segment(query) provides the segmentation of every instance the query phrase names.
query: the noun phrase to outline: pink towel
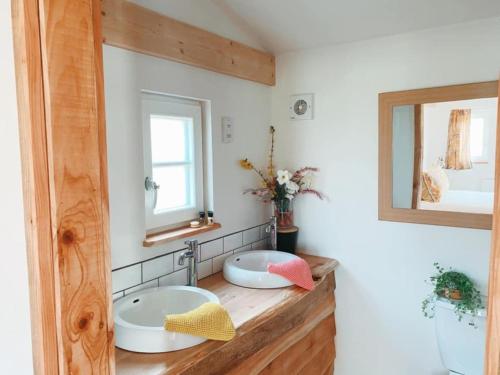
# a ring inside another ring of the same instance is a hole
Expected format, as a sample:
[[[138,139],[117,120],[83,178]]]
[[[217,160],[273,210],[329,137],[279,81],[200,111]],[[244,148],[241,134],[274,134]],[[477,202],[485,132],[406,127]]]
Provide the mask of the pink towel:
[[[304,260],[300,258],[295,259],[281,263],[268,263],[267,268],[268,272],[280,275],[291,281],[297,285],[305,289],[309,290],[313,290],[315,286],[310,269],[308,263]]]

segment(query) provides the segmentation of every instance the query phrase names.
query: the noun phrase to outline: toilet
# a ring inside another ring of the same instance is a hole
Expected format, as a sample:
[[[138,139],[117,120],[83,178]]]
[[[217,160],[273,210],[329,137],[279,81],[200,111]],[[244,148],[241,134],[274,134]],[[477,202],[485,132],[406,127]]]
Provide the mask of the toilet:
[[[485,344],[486,310],[481,310],[475,318],[477,329],[470,325],[471,315],[465,315],[460,323],[454,311],[454,305],[446,300],[440,299],[436,302],[435,311],[435,327],[440,354],[443,365],[448,369],[450,375],[482,375],[483,371]]]

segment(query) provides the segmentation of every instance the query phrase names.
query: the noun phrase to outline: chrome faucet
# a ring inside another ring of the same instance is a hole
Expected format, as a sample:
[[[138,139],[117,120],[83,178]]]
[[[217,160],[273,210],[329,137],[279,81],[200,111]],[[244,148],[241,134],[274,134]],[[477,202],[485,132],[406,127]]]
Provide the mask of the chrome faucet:
[[[188,265],[187,269],[188,275],[188,285],[196,287],[197,285],[197,272],[198,250],[198,240],[189,240],[184,243],[188,245],[188,249],[180,255],[178,262],[180,266],[184,265],[185,260],[188,259]]]
[[[269,224],[266,228],[266,232],[270,234],[271,244],[271,249],[276,251],[277,247],[277,220],[276,216],[271,216]]]

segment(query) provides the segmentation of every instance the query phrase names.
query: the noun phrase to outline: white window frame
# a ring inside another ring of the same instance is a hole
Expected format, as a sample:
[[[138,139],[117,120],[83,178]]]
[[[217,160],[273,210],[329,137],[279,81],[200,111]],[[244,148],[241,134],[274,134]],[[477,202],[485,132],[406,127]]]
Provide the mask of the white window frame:
[[[145,226],[147,231],[167,227],[176,226],[191,220],[198,216],[199,211],[204,211],[204,203],[203,138],[202,107],[200,102],[193,100],[153,93],[143,92],[142,97],[144,168],[144,182],[147,177],[152,178],[153,174],[153,169],[151,145],[151,125],[150,121],[151,115],[170,117],[190,118],[193,122],[192,140],[191,145],[192,149],[191,160],[187,162],[193,166],[191,178],[192,205],[162,212],[155,212],[150,195],[155,194],[154,190],[144,190],[145,216]],[[186,165],[185,161],[177,163],[166,163],[163,165]]]
[[[484,116],[483,111],[475,111],[471,117],[471,129],[472,127],[472,121],[476,119],[482,120],[483,126],[483,135],[482,156],[472,156],[471,154],[471,159],[472,163],[481,164],[488,164],[490,157],[489,143],[488,143],[490,135],[490,130],[486,123],[488,119]],[[475,112],[480,112],[478,113]]]

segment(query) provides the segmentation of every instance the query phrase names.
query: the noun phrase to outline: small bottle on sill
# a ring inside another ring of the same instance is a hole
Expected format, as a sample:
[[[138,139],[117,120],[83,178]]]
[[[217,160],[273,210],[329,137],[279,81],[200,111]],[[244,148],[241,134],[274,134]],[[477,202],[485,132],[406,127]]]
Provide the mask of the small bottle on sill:
[[[202,226],[206,224],[205,216],[205,212],[204,211],[200,211],[199,214],[199,222],[200,226]]]
[[[207,225],[213,225],[214,223],[214,217],[213,219],[214,214],[213,211],[208,211],[207,216],[208,216],[207,221]]]

